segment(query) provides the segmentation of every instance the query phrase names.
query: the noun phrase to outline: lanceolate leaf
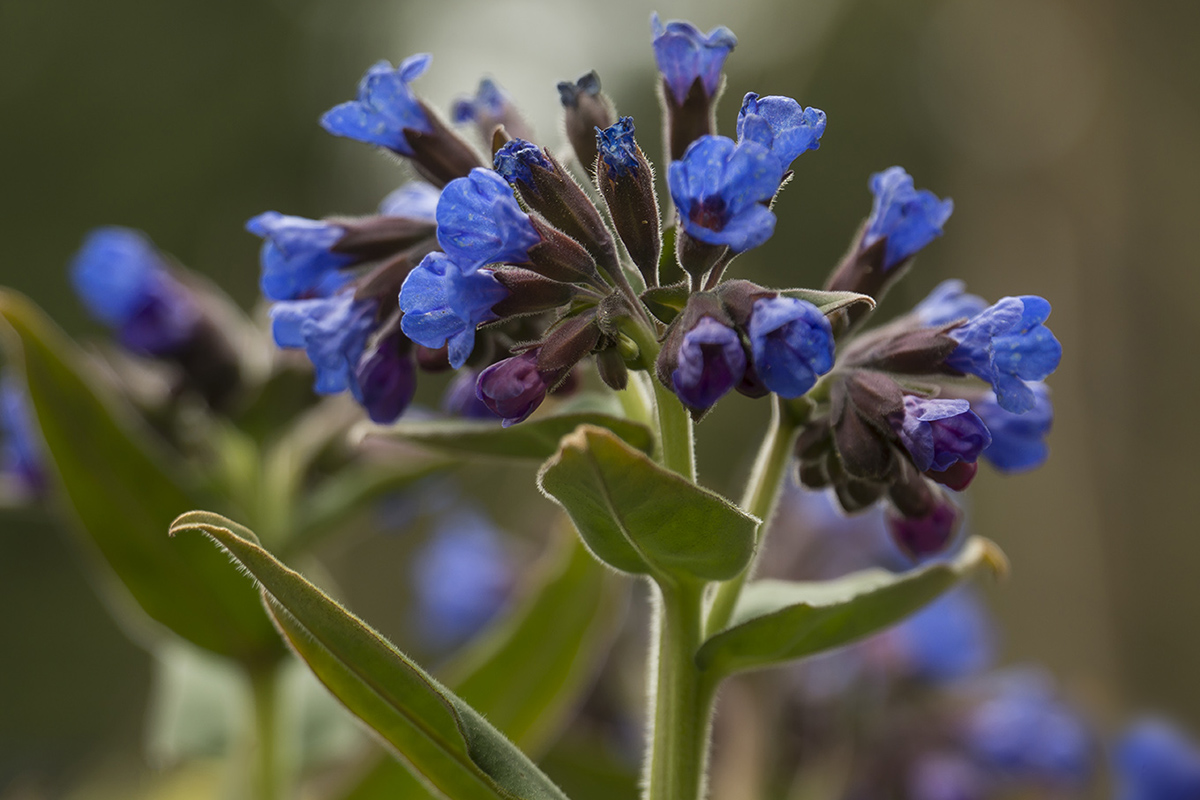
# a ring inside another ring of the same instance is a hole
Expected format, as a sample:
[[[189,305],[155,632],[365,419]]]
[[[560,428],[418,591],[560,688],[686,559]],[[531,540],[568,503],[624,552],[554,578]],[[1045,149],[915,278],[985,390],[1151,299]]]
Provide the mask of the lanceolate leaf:
[[[698,666],[721,675],[770,666],[838,647],[890,626],[924,606],[984,564],[998,565],[1003,558],[994,544],[977,536],[969,540],[954,559],[898,574],[874,568],[831,581],[807,583],[765,580],[747,585],[728,628],[706,641],[697,654]]]
[[[672,579],[725,580],[738,574],[747,564],[753,552],[757,520],[715,493],[710,492],[665,469],[606,430],[584,425],[563,440],[559,452],[544,465],[538,476],[538,486],[566,509],[587,545],[598,558],[621,571]]]
[[[23,364],[32,403],[50,458],[60,477],[58,496],[76,516],[85,535],[147,615],[202,648],[246,662],[270,661],[285,653],[253,589],[229,569],[226,557],[201,542],[170,543],[162,533],[178,514],[211,501],[193,491],[185,480],[168,468],[168,457],[157,449],[132,410],[101,383],[90,380],[77,347],[25,297],[0,292],[0,315],[17,335],[4,338],[16,363]]]
[[[547,417],[504,428],[497,422],[470,420],[425,421],[413,423],[401,423],[388,427],[366,427],[362,429],[365,434],[400,438],[448,453],[543,461],[556,453],[561,438],[583,424],[601,427],[609,430],[638,450],[649,453],[653,448],[653,437],[648,428],[636,422],[596,412],[579,412]]]
[[[294,571],[289,569],[260,547],[250,531],[217,515],[194,511],[177,520],[170,532],[201,531],[213,539],[258,581],[266,603],[286,640],[328,688],[402,757],[429,786],[454,800],[494,799],[559,800],[566,798],[522,752],[471,708],[375,632]]]
[[[829,315],[836,311],[860,304],[866,305],[866,310],[874,309],[876,301],[868,295],[845,291],[828,291],[798,288],[781,290],[780,294],[787,297],[804,300],[814,305],[825,314]]]
[[[591,684],[623,619],[629,583],[601,565],[589,554],[572,530],[567,532],[536,576],[519,608],[453,661],[443,674],[446,684],[524,751],[534,757],[540,756],[557,736]],[[405,768],[393,759],[379,762],[344,795],[340,800],[380,800],[400,797],[416,799],[429,796]]]

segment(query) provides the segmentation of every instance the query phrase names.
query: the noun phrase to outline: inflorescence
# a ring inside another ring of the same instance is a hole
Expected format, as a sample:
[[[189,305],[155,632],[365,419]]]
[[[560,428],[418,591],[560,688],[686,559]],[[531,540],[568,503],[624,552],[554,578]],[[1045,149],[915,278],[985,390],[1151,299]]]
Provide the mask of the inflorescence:
[[[1039,296],[1007,297],[992,305],[949,280],[909,313],[877,328],[863,328],[872,309],[923,248],[940,236],[953,208],[895,166],[870,177],[874,206],[822,290],[773,288],[725,276],[737,255],[767,243],[777,224],[772,205],[802,154],[818,148],[826,127],[826,113],[783,96],[745,95],[736,118],[736,140],[716,134],[716,109],[735,36],[723,27],[704,34],[689,23],[653,17],[652,38],[664,111],[669,199],[656,197],[654,170],[638,142],[633,118],[619,116],[594,72],[558,85],[569,149],[556,152],[529,141],[529,128],[501,87],[485,79],[474,96],[456,103],[448,123],[411,86],[430,65],[429,54],[370,67],[354,98],[321,117],[326,131],[388,150],[410,163],[419,178],[386,197],[375,216],[313,220],[268,211],[248,221],[247,229],[263,239],[261,289],[269,301],[276,344],[305,351],[315,368],[317,393],[350,392],[376,423],[396,421],[413,399],[419,371],[460,370],[444,405],[453,413],[501,418],[506,426],[526,420],[550,394],[572,388],[580,362],[591,358],[604,384],[624,390],[631,370],[650,373],[699,418],[728,392],[779,397],[802,426],[796,449],[800,482],[811,488],[831,488],[846,513],[886,501],[896,540],[914,556],[940,551],[955,537],[960,513],[947,494],[970,484],[981,456],[1003,471],[1025,470],[1044,462],[1052,411],[1043,380],[1058,366],[1062,348],[1044,324],[1051,306]],[[187,288],[146,241],[134,232],[109,229],[93,235],[75,262],[76,284],[91,310],[133,350],[198,370],[229,361],[196,356],[215,347],[212,325]],[[224,401],[205,380],[214,405]],[[472,138],[491,150],[488,160]]]

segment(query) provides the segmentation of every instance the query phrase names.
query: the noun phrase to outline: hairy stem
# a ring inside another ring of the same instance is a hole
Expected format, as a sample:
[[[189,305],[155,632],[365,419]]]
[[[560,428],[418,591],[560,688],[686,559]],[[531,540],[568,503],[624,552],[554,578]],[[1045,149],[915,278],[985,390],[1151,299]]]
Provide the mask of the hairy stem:
[[[280,754],[280,743],[277,735],[279,711],[278,703],[279,681],[279,672],[276,666],[272,665],[251,671],[250,677],[253,696],[255,731],[254,748],[255,758],[252,774],[253,796],[257,800],[281,800],[284,795]]]
[[[783,406],[784,401],[774,395],[769,430],[761,446],[741,503],[741,508],[763,520],[756,536],[760,552],[766,528],[779,496],[797,430],[796,420]],[[710,636],[721,630],[728,624],[745,583],[752,573],[754,561],[737,576],[719,585],[713,599],[705,625],[706,634]]]
[[[706,773],[713,687],[701,674],[695,662],[695,655],[701,642],[703,609],[702,587],[698,584],[681,587],[663,583],[661,602],[657,610],[657,659],[652,661],[656,674],[650,757],[646,767],[645,800],[700,800],[703,794]]]

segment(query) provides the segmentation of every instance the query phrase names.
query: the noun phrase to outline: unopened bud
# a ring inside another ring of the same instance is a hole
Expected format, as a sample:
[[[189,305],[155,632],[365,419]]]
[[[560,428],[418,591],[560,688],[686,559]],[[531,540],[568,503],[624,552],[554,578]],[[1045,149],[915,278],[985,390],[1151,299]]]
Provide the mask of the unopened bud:
[[[596,179],[618,233],[627,251],[649,286],[658,286],[658,264],[662,246],[659,211],[654,185],[653,170],[634,138],[634,125],[631,117],[623,117],[615,124],[597,132],[596,140],[599,152]]]

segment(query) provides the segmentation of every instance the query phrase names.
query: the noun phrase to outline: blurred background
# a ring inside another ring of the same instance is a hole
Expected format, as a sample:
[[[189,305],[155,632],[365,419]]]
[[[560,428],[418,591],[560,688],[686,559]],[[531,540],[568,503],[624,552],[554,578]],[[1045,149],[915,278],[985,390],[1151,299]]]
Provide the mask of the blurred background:
[[[737,261],[737,276],[785,286],[820,285],[869,207],[868,174],[897,163],[957,207],[944,238],[924,252],[910,277],[887,299],[886,314],[905,308],[945,277],[962,277],[980,295],[1041,294],[1055,306],[1051,324],[1067,355],[1052,381],[1057,416],[1049,465],[1024,477],[982,476],[971,495],[971,526],[999,543],[1013,561],[1011,579],[986,590],[1003,628],[1005,662],[1039,661],[1113,719],[1145,707],[1165,710],[1200,730],[1200,612],[1197,422],[1200,265],[1192,235],[1200,218],[1200,4],[1165,0],[746,0],[737,3],[622,0],[443,0],[438,3],[359,0],[0,0],[0,239],[0,281],[30,295],[74,335],[93,331],[65,281],[65,264],[89,227],[109,223],[141,228],[189,267],[208,274],[248,309],[256,303],[258,241],[241,229],[246,219],[268,208],[306,216],[366,213],[405,177],[400,167],[357,143],[329,137],[315,124],[320,112],[349,97],[369,64],[428,50],[436,59],[418,89],[442,109],[489,74],[514,94],[546,145],[562,142],[554,84],[596,68],[621,113],[634,115],[650,159],[662,163],[648,15],[689,19],[705,30],[724,23],[738,34],[718,125],[732,135],[739,98],[747,91],[790,95],[828,112],[829,126],[820,150],[805,156],[776,209],[782,222],[770,244]],[[150,674],[149,658],[118,629],[101,605],[69,540],[53,521],[31,511],[0,515],[0,794],[37,775],[83,773],[116,758],[137,758]],[[701,478],[734,496],[766,417],[766,403],[727,399],[701,428]],[[347,547],[333,562],[372,564],[374,595],[356,598],[355,610],[384,627],[395,588],[405,580],[404,548],[390,541]]]

